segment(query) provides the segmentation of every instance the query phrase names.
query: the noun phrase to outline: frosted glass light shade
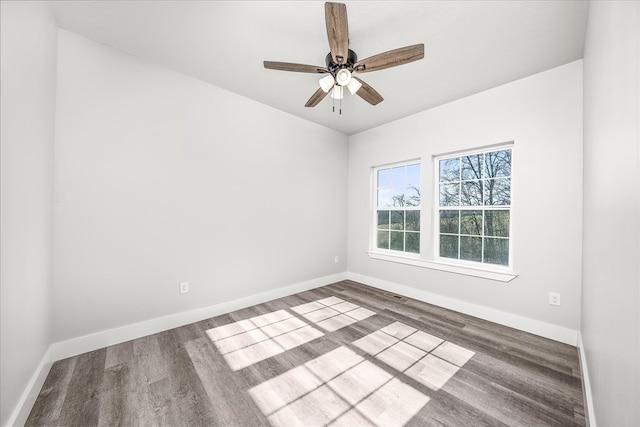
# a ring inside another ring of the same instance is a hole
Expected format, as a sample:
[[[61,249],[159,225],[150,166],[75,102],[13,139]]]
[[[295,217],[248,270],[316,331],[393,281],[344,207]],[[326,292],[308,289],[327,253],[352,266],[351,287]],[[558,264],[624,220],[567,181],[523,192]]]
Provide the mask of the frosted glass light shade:
[[[352,79],[348,85],[347,86],[347,87],[352,95],[355,95],[358,90],[362,87],[362,83],[355,79]]]
[[[319,80],[319,84],[322,90],[326,93],[334,86],[335,82],[333,76],[330,74],[328,74]]]
[[[346,86],[351,82],[352,78],[351,72],[349,70],[342,68],[336,75],[336,81],[338,85],[342,86]]]
[[[335,85],[337,86],[334,86],[332,91],[331,93],[331,97],[334,99],[343,99],[343,87],[341,86]]]

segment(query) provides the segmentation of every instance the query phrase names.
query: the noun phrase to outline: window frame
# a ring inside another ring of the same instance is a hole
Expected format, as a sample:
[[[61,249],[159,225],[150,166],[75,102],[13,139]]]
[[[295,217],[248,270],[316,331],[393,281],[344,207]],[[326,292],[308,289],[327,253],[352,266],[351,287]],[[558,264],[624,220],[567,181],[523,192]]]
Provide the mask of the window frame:
[[[435,155],[433,157],[433,177],[434,191],[432,215],[433,251],[433,260],[440,263],[483,270],[509,273],[513,272],[513,193],[513,172],[511,168],[510,179],[510,205],[492,205],[462,206],[458,205],[457,209],[450,209],[459,211],[472,210],[483,210],[483,219],[485,211],[509,211],[509,216],[508,243],[508,264],[506,265],[488,263],[480,261],[474,261],[440,256],[440,209],[447,206],[440,206],[440,161],[474,155],[484,155],[491,152],[510,150],[513,159],[514,146],[513,142]],[[483,248],[485,236],[484,231],[480,236]],[[483,177],[479,180],[495,179],[495,177],[489,178]],[[464,236],[461,232],[457,236]],[[462,185],[463,180],[459,181]],[[484,168],[484,161],[482,167]]]
[[[370,224],[369,228],[370,236],[369,252],[375,252],[392,256],[411,259],[420,259],[423,250],[422,241],[422,237],[424,228],[423,219],[423,203],[422,190],[419,205],[415,206],[404,206],[396,208],[390,208],[387,210],[418,211],[420,214],[418,235],[420,248],[417,253],[404,250],[386,249],[377,247],[378,219],[378,171],[388,169],[417,165],[420,167],[420,189],[423,189],[424,173],[423,161],[419,158],[396,162],[375,166],[371,168],[371,194],[372,196]],[[408,231],[404,230],[405,234]]]

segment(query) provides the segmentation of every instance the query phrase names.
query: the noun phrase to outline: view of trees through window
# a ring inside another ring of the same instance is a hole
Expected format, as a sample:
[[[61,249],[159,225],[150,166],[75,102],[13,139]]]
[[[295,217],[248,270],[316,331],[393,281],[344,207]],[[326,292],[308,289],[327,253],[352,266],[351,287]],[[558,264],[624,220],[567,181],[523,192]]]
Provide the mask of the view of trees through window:
[[[440,159],[438,163],[439,169],[439,257],[450,258],[499,265],[509,265],[509,246],[511,191],[511,149],[502,150]]]
[[[376,247],[379,248],[414,253],[420,253],[420,163],[386,168],[376,170]]]

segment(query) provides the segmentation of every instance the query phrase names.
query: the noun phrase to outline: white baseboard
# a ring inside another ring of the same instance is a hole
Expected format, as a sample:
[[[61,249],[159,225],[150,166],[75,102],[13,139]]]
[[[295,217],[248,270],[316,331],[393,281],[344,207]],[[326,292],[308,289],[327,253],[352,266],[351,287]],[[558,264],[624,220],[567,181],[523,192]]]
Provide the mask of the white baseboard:
[[[27,420],[28,417],[42,387],[48,375],[52,365],[51,358],[52,346],[49,346],[29,381],[8,420],[7,426],[23,426]]]
[[[52,344],[52,362],[134,339],[142,337],[203,320],[216,316],[297,293],[334,283],[346,279],[347,272],[343,272],[282,287],[230,301],[225,302],[202,308],[177,313],[87,335]]]
[[[588,368],[584,346],[581,333],[578,332],[577,346],[579,350],[580,364],[581,368],[585,399],[587,415],[588,415],[588,423],[587,427],[596,427],[596,421],[592,394]]]
[[[411,287],[355,273],[348,272],[347,278],[370,286],[405,296],[445,308],[527,332],[574,346],[577,344],[578,331],[518,315],[436,294]]]

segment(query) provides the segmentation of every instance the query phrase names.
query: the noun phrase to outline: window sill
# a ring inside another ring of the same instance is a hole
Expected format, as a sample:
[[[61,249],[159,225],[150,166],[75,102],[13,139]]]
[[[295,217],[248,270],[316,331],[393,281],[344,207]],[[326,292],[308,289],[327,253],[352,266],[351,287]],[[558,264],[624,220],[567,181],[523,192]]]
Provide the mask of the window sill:
[[[455,265],[439,261],[429,261],[416,258],[408,257],[373,251],[367,251],[370,258],[410,265],[465,275],[493,280],[503,282],[509,282],[519,275],[517,273],[500,271],[488,269],[475,268],[467,266]]]

